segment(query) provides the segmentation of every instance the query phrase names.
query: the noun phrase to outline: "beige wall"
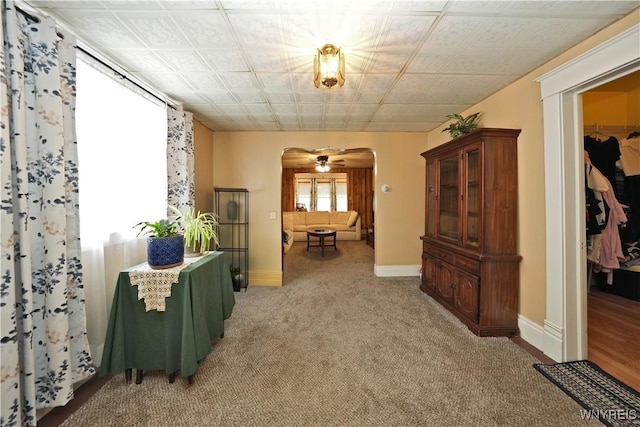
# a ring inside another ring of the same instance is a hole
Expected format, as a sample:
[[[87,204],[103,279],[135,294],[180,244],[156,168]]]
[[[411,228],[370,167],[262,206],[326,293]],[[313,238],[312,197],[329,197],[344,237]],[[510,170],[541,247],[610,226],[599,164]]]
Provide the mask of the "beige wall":
[[[210,191],[213,186],[246,187],[250,192],[250,267],[253,278],[259,278],[265,284],[281,285],[280,230],[280,199],[281,153],[287,147],[316,148],[330,146],[341,148],[371,147],[376,154],[375,186],[376,194],[376,266],[419,265],[421,250],[419,236],[424,232],[424,164],[420,152],[448,141],[447,133],[441,133],[444,124],[426,134],[410,133],[344,133],[322,132],[291,133],[275,132],[217,132],[213,134],[213,180],[199,191]],[[478,111],[482,113],[480,120],[481,126],[522,129],[518,146],[518,173],[519,199],[519,251],[523,258],[521,269],[520,315],[542,326],[546,315],[545,250],[543,120],[539,86],[535,79],[640,22],[638,10],[610,26],[509,86],[465,111],[464,116]],[[390,193],[382,193],[379,189],[382,184],[389,184],[392,189]],[[269,212],[277,212],[277,220],[269,220]]]
[[[421,247],[419,237],[424,231],[424,164],[420,153],[426,149],[426,135],[413,133],[267,132],[215,132],[214,137],[213,164],[213,186],[247,188],[250,193],[250,268],[253,280],[258,284],[280,285],[282,281],[280,192],[281,188],[281,157],[285,147],[318,148],[330,146],[338,148],[371,148],[376,154],[375,182],[378,189],[383,183],[391,185],[392,190],[388,193],[376,192],[376,266],[416,266],[420,264]],[[276,220],[269,219],[270,212],[276,212]]]
[[[622,92],[587,92],[583,94],[583,121],[585,125],[592,125],[597,123],[599,125],[619,125],[628,123],[627,106],[628,93]]]
[[[640,126],[640,87],[638,88],[628,93],[627,102],[628,120],[627,124],[629,125]],[[640,86],[640,82],[638,85]]]
[[[606,92],[594,91],[583,93],[583,121],[585,125],[595,125],[614,126],[621,125],[636,126],[640,125],[640,87],[626,92]],[[640,86],[640,80],[637,85]]]
[[[535,79],[640,22],[640,14],[636,11],[588,39],[516,82],[463,112],[465,116],[472,113],[481,112],[480,123],[482,127],[497,127],[522,129],[518,143],[519,233],[519,251],[523,258],[520,271],[521,281],[520,304],[520,315],[542,326],[546,317],[545,222],[543,127],[543,112],[539,85]],[[428,133],[429,148],[445,143],[447,135],[440,132],[445,125]]]

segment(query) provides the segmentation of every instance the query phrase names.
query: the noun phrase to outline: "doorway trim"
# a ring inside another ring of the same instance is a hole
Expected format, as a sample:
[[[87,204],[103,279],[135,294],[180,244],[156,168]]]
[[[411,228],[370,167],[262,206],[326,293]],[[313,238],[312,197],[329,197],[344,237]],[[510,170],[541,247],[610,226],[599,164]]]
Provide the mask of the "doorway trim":
[[[564,361],[585,359],[587,355],[586,300],[587,296],[586,259],[586,244],[584,208],[582,93],[593,88],[640,69],[640,23],[636,25],[535,80],[540,83],[543,106],[544,137],[546,245],[546,313],[543,332],[543,352],[556,361]]]
[[[330,146],[315,148],[309,148],[301,146],[290,146],[285,148],[281,151],[280,158],[280,202],[279,211],[282,224],[282,190],[284,171],[283,160],[287,152],[297,150],[313,155],[321,154],[322,150],[332,150],[339,154],[342,153],[370,153],[373,159],[372,174],[372,210],[372,215],[376,212],[377,206],[376,207],[377,199],[375,190],[377,179],[377,171],[378,163],[377,154],[374,148],[364,146],[352,148],[338,148]],[[284,265],[285,256],[284,251],[281,251],[281,286],[285,286]],[[376,272],[376,262],[377,252],[374,246],[374,265],[373,263],[374,275]]]

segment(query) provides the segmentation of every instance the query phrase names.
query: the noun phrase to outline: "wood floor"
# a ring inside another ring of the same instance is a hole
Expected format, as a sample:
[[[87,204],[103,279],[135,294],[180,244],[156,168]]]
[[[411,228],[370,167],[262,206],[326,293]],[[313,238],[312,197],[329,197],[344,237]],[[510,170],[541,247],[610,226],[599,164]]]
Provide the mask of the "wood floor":
[[[640,392],[640,302],[599,291],[593,287],[588,294],[588,315],[587,319],[588,341],[588,359],[597,364],[608,373]]]

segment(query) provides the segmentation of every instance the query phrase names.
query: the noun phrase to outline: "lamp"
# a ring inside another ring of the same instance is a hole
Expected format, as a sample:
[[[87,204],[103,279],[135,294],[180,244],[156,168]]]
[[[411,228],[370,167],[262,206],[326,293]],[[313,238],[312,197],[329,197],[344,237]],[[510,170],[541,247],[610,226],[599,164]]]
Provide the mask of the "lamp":
[[[314,59],[314,83],[317,88],[321,85],[327,88],[332,88],[337,84],[342,87],[345,81],[345,68],[344,55],[341,49],[332,44],[325,44],[322,48],[318,49]]]

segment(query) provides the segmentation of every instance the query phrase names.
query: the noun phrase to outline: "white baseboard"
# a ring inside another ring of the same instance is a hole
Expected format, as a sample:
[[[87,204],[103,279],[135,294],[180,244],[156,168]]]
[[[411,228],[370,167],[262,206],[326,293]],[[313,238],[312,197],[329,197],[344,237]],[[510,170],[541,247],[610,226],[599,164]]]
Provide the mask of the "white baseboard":
[[[518,325],[520,333],[521,338],[541,351],[544,351],[543,347],[544,343],[544,328],[536,323],[521,315],[518,315]]]
[[[420,265],[390,265],[384,266],[374,265],[374,274],[378,277],[401,277],[416,276],[420,276]]]
[[[560,329],[546,321],[543,327],[521,315],[518,315],[518,325],[521,338],[541,351],[547,356],[557,362],[562,361],[562,332]]]
[[[545,320],[544,331],[544,342],[543,347],[545,355],[546,355],[558,362],[564,361],[563,340],[564,333],[562,328]]]

